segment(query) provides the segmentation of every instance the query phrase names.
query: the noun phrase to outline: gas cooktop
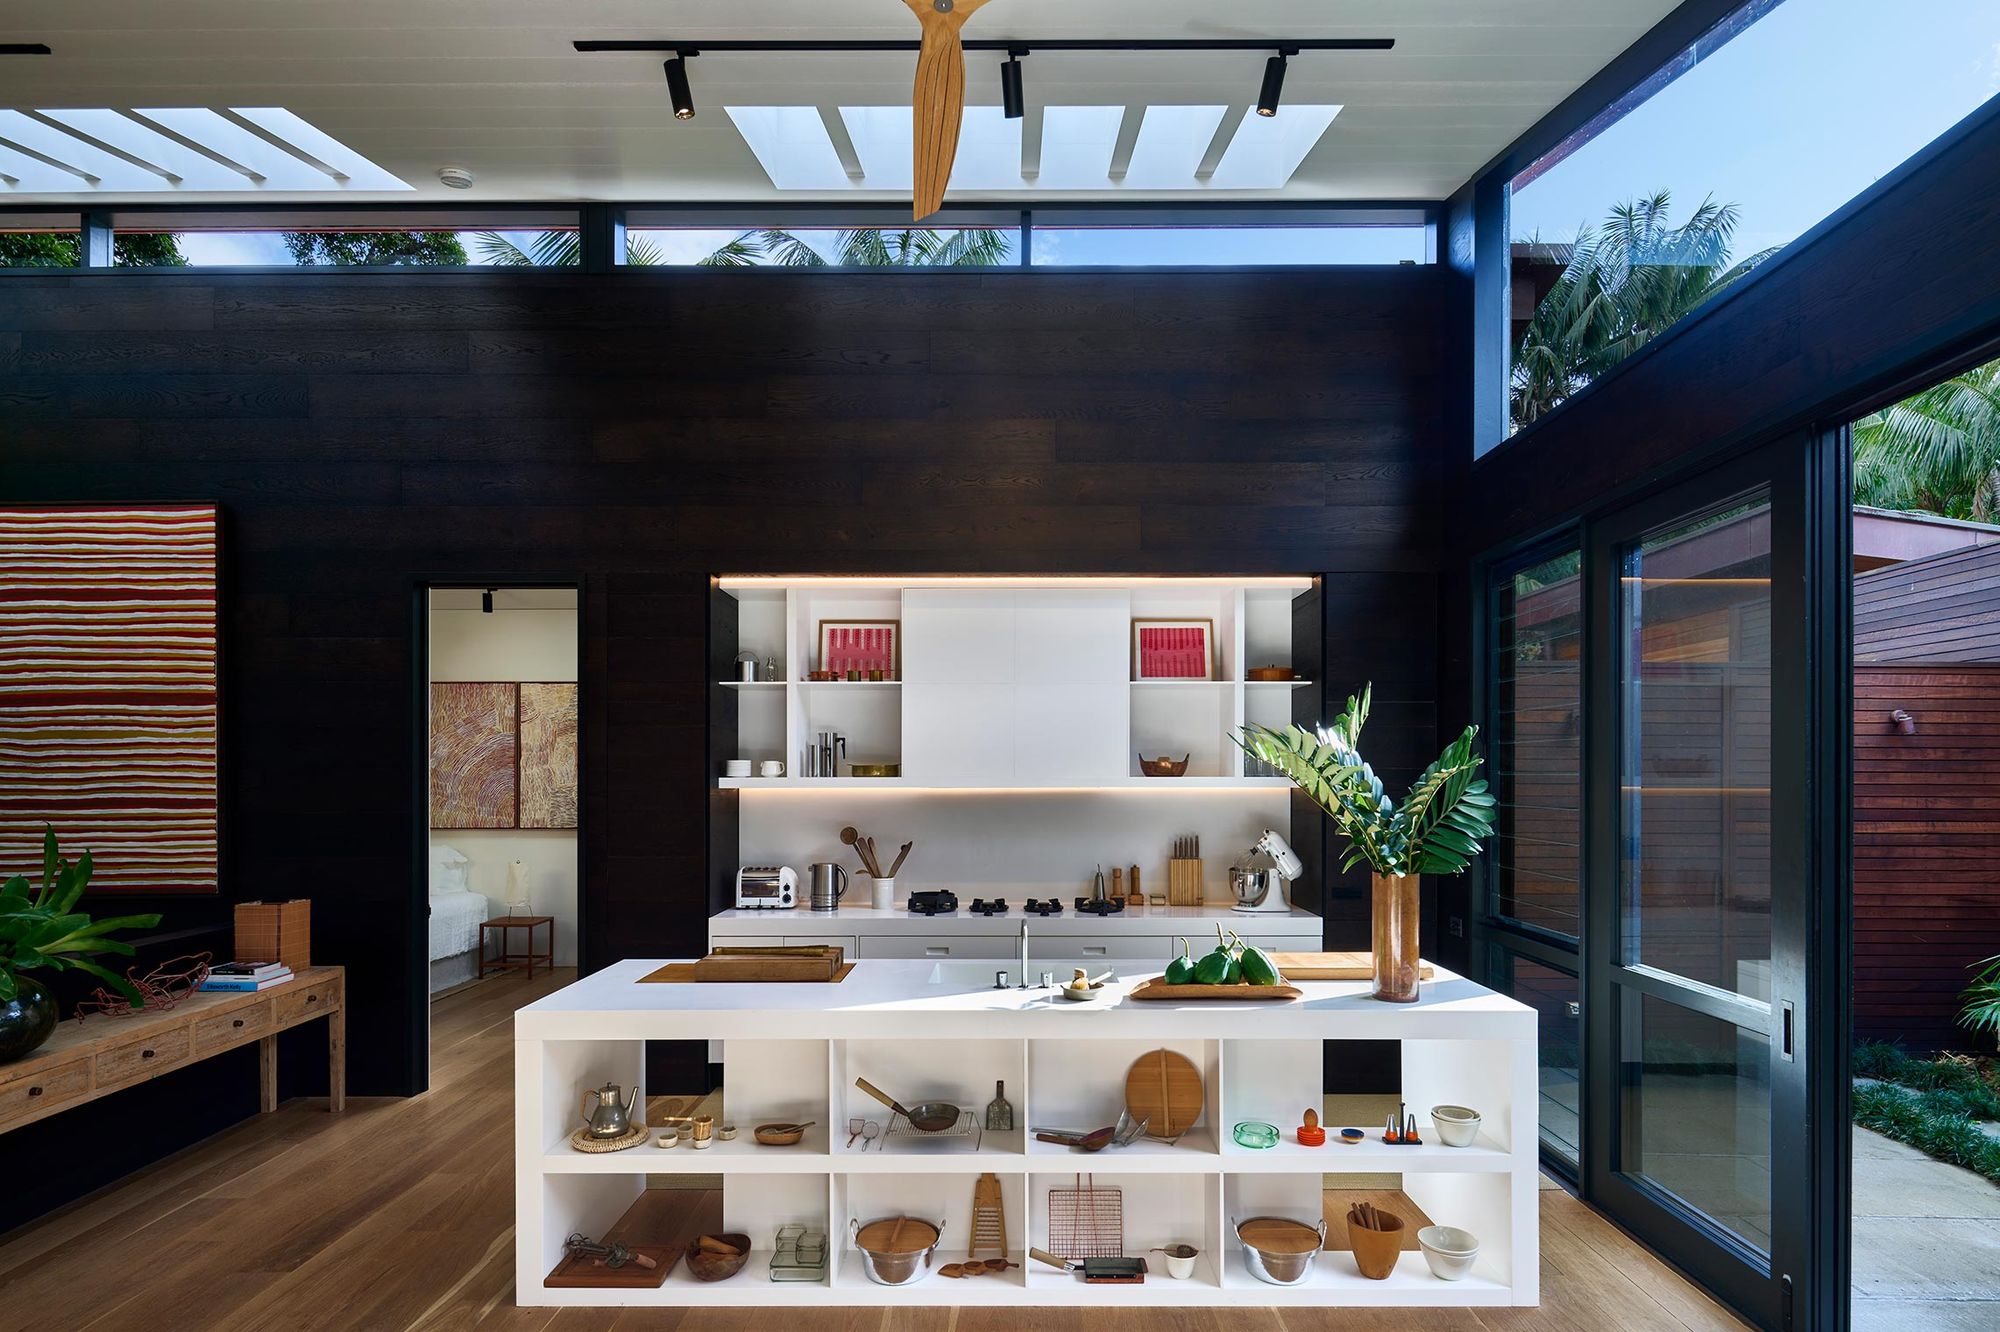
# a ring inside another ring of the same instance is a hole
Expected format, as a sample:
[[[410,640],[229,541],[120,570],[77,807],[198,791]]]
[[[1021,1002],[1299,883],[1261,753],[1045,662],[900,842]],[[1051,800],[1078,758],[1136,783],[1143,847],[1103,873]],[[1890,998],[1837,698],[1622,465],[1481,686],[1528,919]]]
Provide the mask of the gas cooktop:
[[[1038,916],[1060,915],[1063,910],[1061,902],[1057,899],[1052,898],[1044,900],[1029,898],[1024,902],[1024,911]]]
[[[1075,908],[1080,913],[1100,916],[1119,913],[1124,910],[1125,904],[1124,899],[1112,897],[1099,901],[1084,897],[1078,897],[1075,901]]]
[[[972,913],[987,916],[1006,914],[1009,906],[1003,897],[990,900],[975,898],[969,909]]]
[[[957,910],[959,903],[955,894],[948,890],[933,890],[910,893],[907,903],[909,913],[925,916],[950,913]]]

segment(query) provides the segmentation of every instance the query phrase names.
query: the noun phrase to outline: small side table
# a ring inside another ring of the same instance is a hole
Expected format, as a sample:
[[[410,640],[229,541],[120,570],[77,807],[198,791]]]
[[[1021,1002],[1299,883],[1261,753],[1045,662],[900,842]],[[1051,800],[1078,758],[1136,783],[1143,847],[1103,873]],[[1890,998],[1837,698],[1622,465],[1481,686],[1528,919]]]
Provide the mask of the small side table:
[[[483,978],[491,971],[504,971],[524,968],[531,980],[538,961],[547,969],[553,969],[554,916],[544,915],[532,916],[504,916],[482,922],[479,977]],[[526,952],[518,953],[511,952],[511,931],[518,928],[527,931]],[[543,952],[535,951],[535,928],[544,925],[548,927],[547,945]],[[491,958],[487,956],[488,931],[499,930],[499,953]]]

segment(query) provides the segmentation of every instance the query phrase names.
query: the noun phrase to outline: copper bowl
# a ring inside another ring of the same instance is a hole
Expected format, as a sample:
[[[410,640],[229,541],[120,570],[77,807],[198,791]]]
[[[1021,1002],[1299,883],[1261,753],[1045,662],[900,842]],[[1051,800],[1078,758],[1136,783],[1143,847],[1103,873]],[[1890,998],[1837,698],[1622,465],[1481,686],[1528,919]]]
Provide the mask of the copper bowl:
[[[687,1263],[690,1271],[699,1281],[710,1282],[724,1280],[737,1274],[747,1262],[753,1245],[750,1237],[739,1232],[698,1237],[687,1248]],[[734,1249],[734,1253],[715,1252],[701,1247],[702,1238],[716,1240]]]
[[[1191,754],[1183,756],[1180,760],[1173,760],[1164,756],[1153,759],[1148,759],[1141,755],[1137,756],[1143,775],[1150,777],[1178,777],[1186,774],[1191,758]]]

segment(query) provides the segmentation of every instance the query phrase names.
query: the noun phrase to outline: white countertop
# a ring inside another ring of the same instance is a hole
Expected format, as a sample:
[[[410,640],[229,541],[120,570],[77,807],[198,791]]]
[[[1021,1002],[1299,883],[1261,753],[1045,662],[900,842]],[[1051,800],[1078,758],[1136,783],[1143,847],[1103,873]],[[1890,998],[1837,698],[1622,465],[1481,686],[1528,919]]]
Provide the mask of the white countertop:
[[[1413,1005],[1374,1001],[1365,982],[1295,982],[1305,996],[1299,1001],[1132,1001],[1126,992],[1158,968],[1118,968],[1102,999],[1086,1003],[1065,1001],[1052,990],[994,989],[992,963],[861,960],[843,982],[800,984],[639,983],[667,960],[631,959],[601,970],[516,1012],[516,1038],[551,1040],[910,1037],[995,1038],[1242,1037],[1352,1039],[1533,1039],[1535,1010],[1439,967]],[[1046,965],[1062,974],[1067,965],[1053,960]],[[1085,965],[1107,969],[1102,959]]]
[[[728,909],[710,917],[710,934],[828,934],[913,935],[1018,934],[1021,920],[1027,920],[1031,937],[1101,935],[1122,931],[1152,934],[1212,934],[1216,922],[1243,935],[1272,934],[1318,940],[1322,919],[1315,913],[1292,907],[1283,912],[1235,912],[1226,903],[1214,902],[1196,906],[1129,906],[1121,912],[1100,916],[1076,912],[1072,899],[1065,898],[1061,915],[1041,916],[1025,913],[1019,896],[1010,897],[1006,914],[986,916],[968,910],[974,894],[959,892],[961,906],[956,912],[927,916],[909,914],[903,902],[889,910],[845,903],[835,912],[815,912],[808,909]]]

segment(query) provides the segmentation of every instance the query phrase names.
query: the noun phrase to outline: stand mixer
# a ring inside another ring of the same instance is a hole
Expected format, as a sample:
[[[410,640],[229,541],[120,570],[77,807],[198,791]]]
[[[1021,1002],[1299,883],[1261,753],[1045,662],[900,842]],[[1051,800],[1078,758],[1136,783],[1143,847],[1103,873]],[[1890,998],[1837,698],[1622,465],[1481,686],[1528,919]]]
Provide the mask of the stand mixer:
[[[1231,910],[1243,913],[1286,913],[1291,909],[1284,886],[1303,875],[1303,862],[1275,829],[1266,829],[1251,850],[1230,869],[1229,883],[1235,900]]]

